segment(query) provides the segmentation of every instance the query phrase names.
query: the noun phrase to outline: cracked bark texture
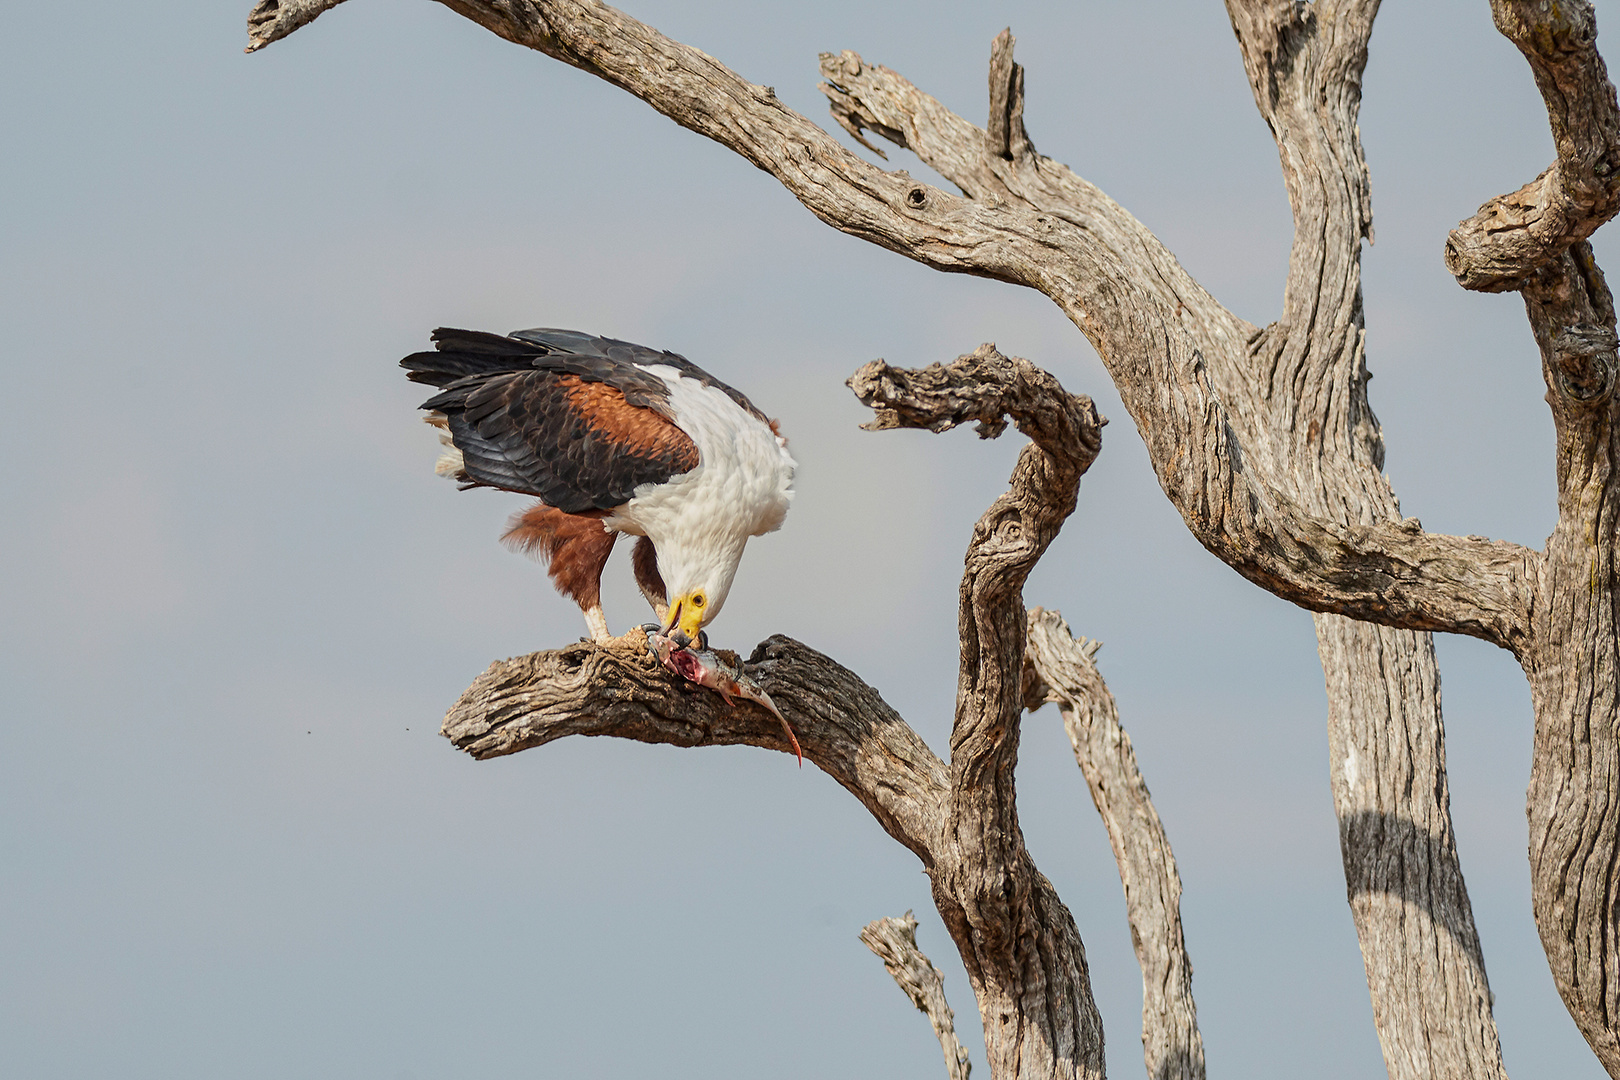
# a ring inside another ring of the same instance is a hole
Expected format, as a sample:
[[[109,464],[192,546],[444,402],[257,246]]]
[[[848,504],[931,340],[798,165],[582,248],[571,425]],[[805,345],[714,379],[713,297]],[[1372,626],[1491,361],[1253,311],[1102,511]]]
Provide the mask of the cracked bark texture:
[[[1587,243],[1581,240],[1525,283],[1521,293],[1538,343],[1556,429],[1560,519],[1548,543],[1535,613],[1534,648],[1523,658],[1536,712],[1535,750],[1527,799],[1533,909],[1555,981],[1574,1018],[1611,1075],[1620,1075],[1620,963],[1616,906],[1620,883],[1620,804],[1620,733],[1615,729],[1620,709],[1616,612],[1620,598],[1615,555],[1620,493],[1617,475],[1616,334],[1613,301]]]
[[[1450,814],[1438,669],[1431,636],[1319,612],[1314,619],[1327,693],[1330,776],[1346,883],[1383,1055],[1391,1077],[1505,1077],[1484,962],[1456,849]],[[1360,241],[1372,238],[1370,182],[1357,127],[1360,85],[1377,2],[1334,5],[1228,4],[1255,100],[1275,137],[1295,225],[1282,317],[1251,340],[1248,384],[1228,399],[1253,404],[1249,445],[1267,445],[1299,500],[1317,514],[1351,525],[1404,520],[1382,470],[1385,447],[1368,399],[1360,270]]]
[[[1359,270],[1360,243],[1372,236],[1368,177],[1356,129],[1360,84],[1377,0],[1227,0],[1254,99],[1275,137],[1296,227],[1281,318],[1263,329],[1234,316],[1197,284],[1147,229],[1096,187],[1035,150],[1022,118],[1026,82],[1006,34],[992,48],[987,127],[966,122],[895,74],[848,52],[822,57],[832,115],[863,142],[866,131],[910,148],[961,192],[957,195],[871,164],[716,60],[590,0],[442,0],[495,33],[603,78],[771,174],[824,222],[937,269],[986,276],[1045,292],[1093,343],[1139,428],[1162,487],[1195,537],[1218,557],[1267,590],[1314,612],[1328,691],[1333,784],[1351,900],[1390,1076],[1501,1075],[1489,992],[1451,835],[1432,630],[1470,634],[1515,652],[1530,679],[1538,721],[1529,805],[1535,917],[1568,1009],[1612,1075],[1620,1076],[1620,946],[1614,926],[1616,731],[1611,433],[1612,311],[1583,239],[1616,211],[1615,96],[1595,47],[1595,18],[1583,0],[1491,0],[1498,27],[1525,52],[1547,104],[1559,159],[1539,179],[1487,205],[1448,239],[1447,265],[1466,288],[1522,291],[1544,356],[1559,445],[1560,522],[1544,554],[1509,543],[1431,534],[1404,516],[1381,474],[1383,446],[1367,397]],[[983,707],[953,737],[952,778],[973,793],[951,804],[957,821],[981,830],[985,858],[1015,855],[1016,820],[976,801],[988,790],[1009,795],[1017,729],[994,704],[1006,685],[1010,642],[981,636],[1011,609],[994,573],[963,592],[963,695]],[[339,0],[264,0],[249,27],[254,49],[303,25]],[[1014,993],[997,982],[1009,968],[999,942],[963,956],[994,1002]],[[947,902],[960,904],[952,934],[967,933],[997,905],[945,874]],[[1035,885],[1011,906],[1071,926]],[[1042,1029],[1089,1040],[1083,1009]],[[1062,1059],[1083,1071],[1092,1059],[1065,1041]],[[1047,946],[1078,958],[1061,925]]]

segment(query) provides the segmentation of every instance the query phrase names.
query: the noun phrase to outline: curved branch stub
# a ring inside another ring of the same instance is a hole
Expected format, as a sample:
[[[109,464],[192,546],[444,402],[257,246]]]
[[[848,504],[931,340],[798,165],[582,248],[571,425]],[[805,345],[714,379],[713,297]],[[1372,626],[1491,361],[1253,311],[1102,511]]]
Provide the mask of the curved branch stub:
[[[1496,27],[1525,55],[1545,102],[1558,156],[1550,167],[1517,191],[1493,198],[1449,234],[1445,248],[1445,264],[1465,289],[1489,292],[1516,290],[1575,242],[1585,239],[1620,210],[1620,106],[1596,44],[1596,16],[1589,0],[1491,0]]]
[[[947,365],[934,364],[922,369],[895,368],[882,360],[872,361],[852,375],[846,384],[876,415],[864,428],[870,431],[917,427],[939,433],[973,421],[980,438],[996,438],[1005,430],[1007,417],[1042,449],[1084,473],[1101,449],[1101,430],[1107,423],[1088,396],[1068,394],[1054,376],[1023,358],[1003,356],[991,342]]]
[[[244,51],[249,53],[254,52],[302,27],[345,0],[260,0],[251,10],[247,19],[250,43]]]

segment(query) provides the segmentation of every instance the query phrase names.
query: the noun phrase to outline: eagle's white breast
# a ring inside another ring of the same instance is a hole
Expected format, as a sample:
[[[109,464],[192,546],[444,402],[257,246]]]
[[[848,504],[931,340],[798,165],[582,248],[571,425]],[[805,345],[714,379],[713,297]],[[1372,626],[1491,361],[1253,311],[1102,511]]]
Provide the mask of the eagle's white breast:
[[[792,483],[796,465],[783,439],[718,388],[707,386],[667,365],[637,365],[666,381],[675,424],[691,438],[699,450],[699,467],[662,483],[640,485],[628,502],[603,521],[606,527],[649,536],[662,552],[668,546],[689,551],[706,548],[739,555],[746,538],[779,529],[793,497]]]

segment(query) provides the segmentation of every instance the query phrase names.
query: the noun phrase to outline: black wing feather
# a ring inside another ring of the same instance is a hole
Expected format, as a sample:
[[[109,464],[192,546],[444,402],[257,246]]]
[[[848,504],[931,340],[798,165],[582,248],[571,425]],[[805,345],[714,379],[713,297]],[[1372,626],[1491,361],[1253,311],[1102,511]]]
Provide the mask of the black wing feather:
[[[735,394],[678,356],[619,341],[565,330],[537,329],[508,335],[442,328],[432,335],[438,350],[413,354],[400,361],[411,379],[442,388],[420,407],[445,414],[452,440],[463,456],[467,477],[475,484],[537,495],[546,504],[568,513],[617,507],[630,499],[638,485],[663,482],[695,465],[695,450],[688,441],[681,447],[637,447],[616,442],[595,427],[568,396],[576,382],[608,384],[621,392],[628,404],[671,417],[665,381],[635,365],[667,363]]]

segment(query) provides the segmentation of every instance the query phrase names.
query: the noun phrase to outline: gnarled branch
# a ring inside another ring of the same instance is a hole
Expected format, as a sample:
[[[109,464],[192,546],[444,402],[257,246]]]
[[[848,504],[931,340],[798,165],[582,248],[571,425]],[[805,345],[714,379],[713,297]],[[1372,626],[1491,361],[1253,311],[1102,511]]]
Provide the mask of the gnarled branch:
[[[1038,289],[1054,299],[1098,349],[1147,443],[1162,485],[1200,542],[1247,577],[1296,604],[1396,626],[1456,631],[1514,649],[1522,631],[1518,550],[1509,545],[1460,581],[1451,569],[1473,549],[1459,538],[1439,537],[1418,545],[1416,534],[1398,530],[1346,531],[1293,492],[1292,475],[1238,406],[1256,330],[1208,296],[1148,229],[1103,193],[1022,141],[1013,160],[1002,157],[982,128],[968,142],[933,141],[936,131],[966,132],[965,121],[945,120],[942,106],[909,131],[903,118],[876,130],[905,131],[918,155],[972,196],[962,198],[864,162],[765,88],[748,83],[715,59],[595,0],[441,0],[495,33],[589,72],[627,90],[685,127],[721,143],[778,179],[808,209],[830,225],[940,270],[976,274]],[[876,73],[847,55],[832,84],[854,97],[850,68]],[[1283,520],[1305,523],[1303,528],[1281,530]]]
[[[1089,398],[1068,394],[1051,375],[1020,358],[1007,358],[988,343],[951,363],[914,372],[873,361],[848,381],[863,402],[877,411],[876,428],[915,427],[938,431],[975,419],[984,437],[1001,432],[1005,414],[1034,440],[1022,450],[1006,492],[992,504],[973,529],[959,594],[958,627],[961,653],[943,846],[950,852],[931,869],[935,903],[958,946],[979,1000],[992,1076],[1102,1076],[1103,1031],[1091,993],[1082,942],[1070,914],[1030,858],[1018,826],[1015,778],[1022,711],[1026,628],[1021,591],[1024,581],[1075,506],[1080,480],[1100,449],[1101,420]],[[1033,964],[1044,973],[1038,980],[1027,976]]]
[[[989,343],[947,366],[934,365],[920,371],[898,370],[878,360],[865,366],[848,381],[859,398],[878,413],[871,429],[910,427],[941,432],[969,420],[976,420],[981,437],[995,437],[1004,427],[1005,414],[1033,441],[1022,450],[1007,492],[979,519],[968,552],[958,612],[962,652],[956,725],[953,731],[951,764],[957,793],[984,785],[1007,787],[1002,802],[1011,806],[1011,767],[1016,758],[1024,648],[1023,582],[1075,506],[1080,480],[1100,450],[1103,422],[1089,398],[1066,393],[1053,377],[1022,358],[1007,358]]]
[[[1490,292],[1517,290],[1540,269],[1553,262],[1574,243],[1585,239],[1620,210],[1620,107],[1596,43],[1596,16],[1589,0],[1491,0],[1495,25],[1526,56],[1546,106],[1558,157],[1551,166],[1517,191],[1494,197],[1449,234],[1445,248],[1445,264],[1465,289]]]

